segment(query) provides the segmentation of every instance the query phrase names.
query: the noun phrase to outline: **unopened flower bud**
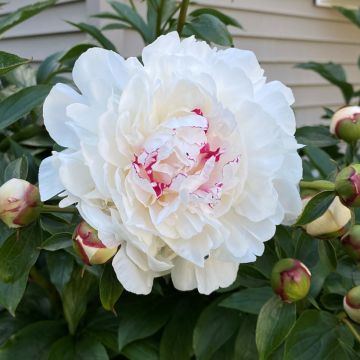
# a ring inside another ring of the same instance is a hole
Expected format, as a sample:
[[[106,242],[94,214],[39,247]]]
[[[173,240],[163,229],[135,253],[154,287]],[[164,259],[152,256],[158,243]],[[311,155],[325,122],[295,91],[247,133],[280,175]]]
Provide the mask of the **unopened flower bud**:
[[[346,234],[342,237],[341,242],[344,248],[350,257],[357,261],[360,261],[360,225],[354,225],[347,234]]]
[[[303,263],[298,260],[290,258],[280,260],[276,263],[272,271],[271,282],[272,287],[275,293],[279,295],[284,302],[289,303],[295,302],[306,297],[309,291],[311,282],[311,274],[308,268]]]
[[[107,248],[101,241],[98,237],[97,231],[84,221],[83,220],[76,228],[73,235],[73,242],[74,248],[77,253],[83,261],[85,263],[89,265],[103,264],[113,257],[117,250],[117,248]]]
[[[318,218],[311,222],[303,226],[305,230],[309,235],[323,239],[327,239],[341,236],[345,234],[349,227],[351,222],[351,211],[345,206],[341,203],[338,197],[336,197],[324,214]],[[303,207],[305,207],[308,202],[311,199],[309,198],[301,200],[303,201]]]
[[[359,323],[360,325],[360,285],[353,288],[348,292],[344,298],[343,303],[344,309],[347,314],[353,321]]]
[[[349,207],[360,207],[360,164],[353,164],[346,167],[340,171],[336,178],[335,183],[335,190],[340,198],[343,204]]]
[[[332,118],[330,128],[330,132],[334,134],[339,138],[349,143],[356,141],[360,138],[360,106],[348,106],[336,111]]]
[[[40,204],[41,206],[39,191],[37,187],[24,180],[14,178],[4,183],[0,188],[0,218],[5,224],[11,228],[18,228],[29,224],[38,218],[40,211]]]

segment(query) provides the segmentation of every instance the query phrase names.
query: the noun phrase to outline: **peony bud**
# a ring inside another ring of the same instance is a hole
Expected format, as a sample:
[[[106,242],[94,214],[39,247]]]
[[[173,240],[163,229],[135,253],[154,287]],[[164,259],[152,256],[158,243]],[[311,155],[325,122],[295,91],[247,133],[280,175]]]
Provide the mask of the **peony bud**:
[[[349,143],[356,141],[360,138],[360,106],[348,106],[336,111],[332,118],[330,128],[330,132],[334,134],[339,138]]]
[[[303,226],[305,230],[309,235],[320,238],[325,239],[337,237],[344,235],[350,226],[351,220],[351,211],[345,206],[341,203],[338,197],[336,197],[324,214],[318,218],[311,222]],[[303,199],[303,208],[310,199],[311,198],[306,198],[308,199]]]
[[[360,285],[353,288],[348,292],[344,298],[343,303],[344,309],[347,314],[353,321],[359,323],[360,325]]]
[[[112,257],[113,257],[117,250],[117,248],[107,248],[100,240],[97,235],[97,231],[85,222],[83,220],[76,228],[73,235],[73,242],[74,248],[77,253],[86,264],[91,265],[102,264],[108,261]]]
[[[276,263],[272,271],[271,280],[271,284],[274,292],[278,294],[284,302],[289,303],[295,302],[304,298],[305,298],[309,291],[311,280],[311,274],[308,268],[303,263],[298,260],[290,258],[280,260]]]
[[[343,204],[349,207],[360,207],[360,164],[353,164],[346,167],[339,172],[336,178],[335,183],[335,190],[340,198]]]
[[[37,219],[40,213],[40,204],[41,206],[39,191],[37,187],[24,180],[14,178],[4,183],[0,188],[0,218],[5,224],[11,228],[18,228],[29,224]]]
[[[342,237],[341,242],[348,255],[355,260],[360,261],[360,225],[354,225],[347,234]]]

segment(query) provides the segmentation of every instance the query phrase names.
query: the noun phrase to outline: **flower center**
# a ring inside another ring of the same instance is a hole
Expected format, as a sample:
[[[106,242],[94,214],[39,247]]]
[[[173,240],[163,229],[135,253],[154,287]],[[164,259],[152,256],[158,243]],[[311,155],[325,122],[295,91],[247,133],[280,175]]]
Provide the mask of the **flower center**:
[[[199,203],[207,203],[211,208],[220,200],[223,186],[223,170],[225,165],[229,163],[223,160],[226,150],[220,143],[217,138],[208,136],[209,123],[201,109],[193,109],[190,113],[170,119],[160,126],[158,130],[146,141],[141,152],[135,154],[132,163],[133,174],[138,177],[144,188],[150,189],[158,200],[164,201],[177,195],[184,199]],[[231,160],[238,163],[238,158]]]

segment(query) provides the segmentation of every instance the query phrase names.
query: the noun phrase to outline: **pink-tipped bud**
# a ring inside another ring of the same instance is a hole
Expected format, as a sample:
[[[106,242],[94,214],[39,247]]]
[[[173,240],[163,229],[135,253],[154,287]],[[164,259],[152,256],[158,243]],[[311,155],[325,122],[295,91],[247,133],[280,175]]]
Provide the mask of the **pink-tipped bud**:
[[[311,274],[308,268],[303,263],[298,260],[290,258],[280,260],[276,263],[272,271],[271,282],[272,287],[275,293],[279,295],[284,302],[289,303],[298,301],[306,297],[309,291],[311,282]]]
[[[338,237],[344,235],[350,226],[351,220],[351,211],[345,206],[341,202],[338,197],[336,197],[324,214],[318,218],[311,222],[303,226],[304,230],[310,235],[322,239],[328,239]],[[303,207],[305,207],[310,198],[302,199]]]
[[[333,116],[330,127],[330,132],[336,135],[338,138],[350,143],[356,141],[360,138],[360,106],[347,106],[336,111]]]
[[[37,187],[24,180],[14,178],[4,183],[0,188],[0,218],[5,224],[11,228],[18,228],[29,224],[37,219],[40,213],[40,204],[41,206],[39,191]]]
[[[107,248],[101,241],[98,237],[97,231],[84,221],[83,220],[76,228],[73,235],[73,245],[75,250],[85,264],[89,265],[104,264],[111,258],[116,254],[117,248]]]
[[[350,318],[355,322],[359,323],[360,325],[360,286],[356,286],[349,291],[344,298],[343,302],[343,306],[345,311]]]
[[[340,171],[336,177],[335,184],[335,190],[340,198],[343,204],[349,207],[360,207],[360,164],[353,164],[346,167]]]
[[[342,237],[341,242],[345,250],[351,258],[352,258],[357,261],[360,261],[360,225],[354,225],[347,234],[346,234]]]

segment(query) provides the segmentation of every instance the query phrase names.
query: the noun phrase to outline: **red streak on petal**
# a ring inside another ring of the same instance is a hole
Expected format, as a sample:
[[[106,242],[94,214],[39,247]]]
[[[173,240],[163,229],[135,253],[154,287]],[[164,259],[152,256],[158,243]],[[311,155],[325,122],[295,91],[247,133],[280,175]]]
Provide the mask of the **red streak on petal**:
[[[207,143],[200,149],[200,153],[203,154],[205,154],[204,159],[206,159],[206,160],[214,156],[215,157],[215,161],[217,162],[219,161],[222,154],[220,151],[220,147],[219,147],[214,151],[212,151],[211,152],[209,143]]]
[[[203,116],[203,112],[200,110],[202,109],[196,108],[191,111],[193,112],[200,116]]]

